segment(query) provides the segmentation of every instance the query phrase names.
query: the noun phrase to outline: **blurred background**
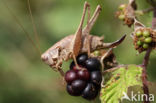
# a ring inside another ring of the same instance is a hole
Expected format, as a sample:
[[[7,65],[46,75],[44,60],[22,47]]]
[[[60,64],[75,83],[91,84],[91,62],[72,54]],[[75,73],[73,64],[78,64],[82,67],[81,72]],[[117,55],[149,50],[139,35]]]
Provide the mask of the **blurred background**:
[[[33,26],[30,19],[27,4],[27,0],[0,0],[0,103],[91,103],[85,100],[80,97],[73,97],[68,94],[65,89],[66,88],[59,73],[55,72],[48,66],[41,61],[39,53],[35,50],[32,44],[15,20],[7,8],[4,4],[5,1],[11,10],[17,17],[25,29],[30,35],[37,45],[38,43],[41,49],[42,53],[49,48],[56,42],[62,38],[70,34],[75,33],[80,21],[85,0],[30,0],[33,15],[36,26],[39,33],[39,43],[37,42],[35,41],[35,37],[33,33]],[[118,7],[122,3],[127,3],[129,0],[87,0],[91,6],[91,14],[93,13],[97,5],[100,4],[102,7],[102,11],[94,27],[91,32],[91,34],[100,35],[98,36],[104,35],[105,39],[105,42],[111,42],[119,39],[122,35],[127,34],[126,40],[119,46],[114,50],[117,60],[122,64],[141,64],[144,54],[144,53],[137,55],[137,51],[134,49],[131,37],[130,36],[134,28],[129,28],[123,24],[120,20],[116,19],[114,14]],[[150,92],[156,94],[156,82],[156,51],[153,51],[151,55],[150,62],[148,70],[148,77],[150,82]],[[151,26],[152,12],[143,16],[139,17],[139,20],[147,26]],[[145,0],[137,0],[139,10],[140,9],[144,9],[150,7]],[[65,71],[69,69],[70,62],[64,62],[63,67]],[[92,103],[100,103],[98,98]]]

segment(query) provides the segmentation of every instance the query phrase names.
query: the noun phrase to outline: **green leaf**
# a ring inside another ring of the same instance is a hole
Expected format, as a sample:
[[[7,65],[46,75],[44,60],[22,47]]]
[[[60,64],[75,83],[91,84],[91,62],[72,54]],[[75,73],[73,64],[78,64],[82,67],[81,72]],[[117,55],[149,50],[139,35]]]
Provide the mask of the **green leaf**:
[[[108,71],[105,72],[104,77],[105,78],[103,82],[100,95],[101,103],[118,103],[120,102],[122,97],[125,95],[123,95],[124,91],[126,93],[128,92],[128,88],[134,86],[138,86],[142,87],[142,79],[141,81],[142,68],[140,66],[134,65],[126,65],[122,66],[113,68]]]

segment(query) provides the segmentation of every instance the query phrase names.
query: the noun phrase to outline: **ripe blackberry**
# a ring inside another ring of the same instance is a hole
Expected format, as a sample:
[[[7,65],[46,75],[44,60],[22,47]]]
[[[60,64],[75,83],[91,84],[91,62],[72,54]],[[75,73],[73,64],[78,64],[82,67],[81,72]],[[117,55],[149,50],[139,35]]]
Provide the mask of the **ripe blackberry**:
[[[78,55],[77,60],[78,64],[84,66],[85,66],[85,62],[88,58],[88,55],[85,53],[81,53],[83,54]]]
[[[92,72],[91,73],[90,78],[92,83],[99,85],[101,84],[102,79],[102,75],[100,71],[94,71]]]
[[[95,99],[98,94],[98,90],[96,88],[92,83],[88,83],[86,87],[82,93],[82,97],[88,100],[92,100]]]
[[[93,71],[100,70],[101,66],[101,65],[98,59],[94,58],[89,58],[86,62],[86,67],[89,71]]]
[[[67,84],[66,89],[68,93],[72,96],[80,96],[81,94],[81,92],[77,91],[75,91],[73,90],[71,85],[69,84]]]
[[[88,55],[85,53],[78,55],[77,60],[79,68],[76,67],[74,61],[71,62],[70,66],[70,70],[66,72],[65,79],[67,82],[67,88],[66,88],[68,93],[73,96],[78,96],[82,95],[82,97],[88,100],[92,100],[93,99],[97,96],[99,91],[100,91],[101,86],[100,86],[102,79],[102,75],[100,71],[101,65],[100,61],[96,58],[89,58],[88,60]]]
[[[79,79],[87,81],[90,79],[90,74],[87,69],[82,69],[81,71],[80,69],[77,73]]]
[[[76,71],[72,70],[70,70],[66,72],[65,77],[66,82],[69,84],[73,81],[77,79],[78,77]]]
[[[78,79],[78,80],[73,81],[71,85],[73,90],[74,91],[78,91],[82,93],[82,92],[86,86],[86,82],[82,80]]]

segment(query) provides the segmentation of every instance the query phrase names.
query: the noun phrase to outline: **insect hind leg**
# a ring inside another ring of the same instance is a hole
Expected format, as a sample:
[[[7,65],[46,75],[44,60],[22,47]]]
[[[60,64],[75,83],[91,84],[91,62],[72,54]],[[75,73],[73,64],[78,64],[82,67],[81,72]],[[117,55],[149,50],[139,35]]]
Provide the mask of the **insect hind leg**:
[[[99,4],[96,8],[96,9],[93,15],[89,21],[89,22],[86,27],[85,27],[83,31],[86,32],[90,32],[90,31],[95,23],[101,11],[101,6]]]
[[[89,4],[86,2],[85,2],[82,16],[79,26],[72,41],[71,44],[71,49],[70,49],[72,53],[73,58],[76,65],[78,67],[76,59],[77,54],[78,55],[81,48],[82,40],[82,29],[85,17],[86,12],[88,7],[89,7]]]
[[[101,10],[101,9],[100,5],[98,5],[91,19],[90,18],[90,17],[88,17],[87,25],[84,29],[83,31],[85,35],[86,33],[87,44],[88,52],[88,56],[90,56],[90,50],[91,52],[90,47],[90,38],[89,33],[96,21],[98,17]],[[88,15],[90,16],[90,8],[88,8],[89,10],[88,11]]]
[[[106,57],[111,54],[112,54],[113,50],[111,47],[104,55],[103,54],[100,60],[102,67],[102,71],[104,71],[104,63],[103,62]]]

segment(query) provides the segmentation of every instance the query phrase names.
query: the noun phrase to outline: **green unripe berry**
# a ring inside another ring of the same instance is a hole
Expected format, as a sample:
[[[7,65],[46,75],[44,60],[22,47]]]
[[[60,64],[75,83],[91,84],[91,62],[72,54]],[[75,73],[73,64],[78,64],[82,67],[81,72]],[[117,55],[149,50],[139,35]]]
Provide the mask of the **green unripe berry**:
[[[144,43],[143,46],[144,49],[146,49],[150,46],[148,44]]]
[[[140,46],[142,45],[142,42],[141,41],[137,41],[137,45]]]
[[[138,37],[142,35],[142,32],[140,30],[136,32],[136,36],[138,36]]]
[[[147,37],[151,35],[150,34],[149,31],[145,30],[144,32],[143,30],[143,36]]]
[[[127,7],[125,6],[127,5],[123,4],[119,6],[119,10],[123,10]]]
[[[144,41],[145,37],[143,36],[139,37],[140,42],[141,41]]]
[[[118,15],[120,16],[118,17],[120,20],[124,20],[125,19],[125,15],[124,14],[120,14],[122,15]]]
[[[145,38],[144,42],[147,43],[151,43],[152,42],[152,38],[150,37],[146,37],[148,38]]]
[[[92,53],[96,56],[100,56],[100,52],[96,50],[97,51],[95,51]]]

